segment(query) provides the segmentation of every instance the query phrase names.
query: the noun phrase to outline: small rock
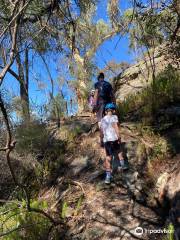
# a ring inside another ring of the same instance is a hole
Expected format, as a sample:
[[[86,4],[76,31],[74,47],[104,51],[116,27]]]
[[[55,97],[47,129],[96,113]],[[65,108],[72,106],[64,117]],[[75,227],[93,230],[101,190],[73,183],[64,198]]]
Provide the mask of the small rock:
[[[81,156],[79,157],[74,159],[72,163],[71,162],[70,166],[72,170],[74,175],[75,175],[79,174],[82,170],[88,166],[88,158],[86,155],[85,157]]]
[[[139,176],[139,174],[136,170],[136,172],[134,172],[133,176],[135,181],[137,181]]]
[[[128,221],[132,221],[133,219],[134,218],[130,215],[126,216],[126,218]]]
[[[103,171],[98,170],[93,173],[91,175],[88,181],[91,182],[95,180],[97,178],[105,172]]]
[[[161,186],[163,183],[163,185],[166,184],[167,180],[168,180],[168,176],[169,176],[167,172],[164,172],[163,175],[162,173],[158,179],[156,184],[157,188]]]
[[[112,182],[111,185],[111,187],[116,187],[116,184]]]
[[[71,217],[74,213],[74,209],[70,207],[68,207],[65,214],[66,217]]]
[[[135,189],[135,185],[129,185],[129,187],[130,191],[134,193],[136,188]]]
[[[141,182],[137,182],[135,185],[136,189],[140,191],[142,191],[143,187],[142,189],[142,185]]]
[[[71,231],[69,235],[76,235],[82,232],[85,227],[85,224],[82,225],[78,227],[74,227],[76,228],[72,231]]]
[[[124,236],[126,232],[127,231],[123,230],[121,232],[121,236]]]
[[[101,239],[99,238],[103,235],[104,231],[101,229],[96,227],[92,229],[88,229],[85,233],[85,239],[90,240],[97,239]]]
[[[136,189],[134,192],[134,193],[136,200],[141,201],[139,202],[144,202],[145,200],[144,196],[140,193],[142,192],[140,192]]]

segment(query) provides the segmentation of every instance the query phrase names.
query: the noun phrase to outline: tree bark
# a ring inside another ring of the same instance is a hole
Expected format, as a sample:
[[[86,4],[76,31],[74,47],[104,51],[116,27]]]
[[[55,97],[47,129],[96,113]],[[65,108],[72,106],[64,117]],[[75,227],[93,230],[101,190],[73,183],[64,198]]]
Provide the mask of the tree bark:
[[[19,80],[20,88],[20,93],[22,112],[22,118],[25,123],[28,123],[30,120],[29,102],[29,56],[28,49],[26,49],[25,52],[25,62],[24,67],[19,53],[17,53],[16,58],[17,65],[18,69]]]
[[[100,38],[100,40],[93,44],[95,45],[85,53],[84,56],[81,56],[79,51],[76,47],[74,50],[74,52],[73,56],[75,61],[79,67],[79,72],[81,73],[81,77],[77,76],[78,83],[78,87],[76,89],[76,93],[78,105],[78,113],[82,113],[84,111],[85,105],[87,100],[84,98],[83,93],[87,88],[88,74],[86,66],[86,63],[91,60],[98,48],[102,43],[114,36],[118,33],[119,29],[113,29],[104,36],[105,37]]]
[[[87,75],[84,58],[80,56],[78,49],[75,49],[74,52],[74,59],[77,64],[78,68],[79,68],[78,71],[79,73],[80,71],[81,75],[80,77],[78,73],[77,79],[78,81],[78,85],[75,90],[76,92],[78,107],[78,112],[79,114],[83,112],[85,105],[86,100],[85,100],[83,96],[83,92],[84,92],[87,86]]]

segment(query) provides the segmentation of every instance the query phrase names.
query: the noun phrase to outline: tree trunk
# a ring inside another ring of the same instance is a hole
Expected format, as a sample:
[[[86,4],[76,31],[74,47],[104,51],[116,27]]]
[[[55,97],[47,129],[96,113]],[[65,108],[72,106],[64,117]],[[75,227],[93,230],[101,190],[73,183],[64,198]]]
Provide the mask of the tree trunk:
[[[22,110],[22,118],[25,123],[28,123],[30,120],[29,102],[29,91],[28,93],[29,87],[29,68],[28,53],[28,49],[26,49],[25,52],[25,62],[24,67],[22,62],[20,56],[20,55],[18,52],[17,55],[16,60],[17,64],[19,77],[20,89],[20,94]]]
[[[77,76],[78,84],[78,85],[75,90],[76,90],[77,101],[78,105],[78,114],[82,113],[84,110],[85,105],[86,101],[84,98],[83,94],[87,87],[87,81],[86,83],[87,78],[87,74],[86,69],[84,62],[85,62],[83,57],[80,56],[80,54],[76,48],[74,55],[75,62],[77,63],[78,68],[78,72],[80,72],[80,77],[79,75]]]
[[[84,98],[84,94],[83,94],[86,90],[87,88],[88,72],[87,68],[86,63],[91,60],[99,46],[104,42],[114,36],[120,31],[118,27],[117,29],[113,29],[108,33],[102,37],[93,44],[95,45],[85,53],[84,56],[81,56],[79,51],[76,47],[74,50],[74,54],[73,55],[75,62],[76,62],[79,69],[78,70],[80,76],[77,76],[78,83],[78,87],[76,88],[76,92],[78,107],[78,113],[82,113],[84,110],[86,103],[87,99]]]

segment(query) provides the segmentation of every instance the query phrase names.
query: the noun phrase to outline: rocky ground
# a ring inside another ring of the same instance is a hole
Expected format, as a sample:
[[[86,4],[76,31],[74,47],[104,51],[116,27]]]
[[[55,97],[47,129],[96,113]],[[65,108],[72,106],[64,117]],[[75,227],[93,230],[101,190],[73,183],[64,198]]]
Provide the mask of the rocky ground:
[[[103,166],[104,152],[99,146],[99,134],[96,129],[90,128],[91,122],[89,116],[75,122],[86,125],[86,133],[83,133],[76,141],[73,153],[67,153],[66,160],[68,167],[65,174],[66,178],[60,177],[56,179],[55,184],[41,195],[41,198],[50,199],[51,207],[54,212],[58,212],[64,202],[67,208],[64,211],[64,217],[67,228],[62,234],[62,238],[76,240],[80,239],[99,240],[109,240],[154,239],[165,239],[170,235],[160,232],[166,227],[164,231],[168,230],[168,226],[169,212],[177,224],[180,219],[177,213],[179,206],[177,200],[174,206],[164,205],[165,190],[171,192],[172,197],[178,192],[180,179],[179,170],[179,164],[174,170],[168,172],[164,171],[159,173],[159,179],[156,186],[148,182],[145,176],[146,165],[144,163],[145,159],[137,159],[137,145],[138,140],[131,132],[128,128],[124,127],[121,129],[122,141],[129,163],[129,170],[115,174],[113,182],[108,186],[104,184],[104,173]],[[176,156],[176,162],[179,162],[179,156]],[[58,132],[55,135],[58,139],[60,136]],[[171,191],[167,190],[168,183]],[[172,172],[175,179],[171,178]],[[178,239],[178,233],[176,233],[176,239]],[[175,184],[174,189],[171,186]]]
[[[42,189],[38,198],[47,200],[49,213],[55,217],[60,215],[64,220],[64,227],[59,229],[62,235],[58,235],[59,239],[68,240],[130,240],[136,239],[153,240],[157,239],[161,240],[170,239],[170,235],[163,233],[169,229],[169,223],[172,222],[176,230],[174,239],[178,240],[180,235],[180,184],[180,156],[178,151],[179,147],[179,129],[172,129],[165,133],[166,138],[173,143],[176,148],[178,155],[161,161],[153,165],[152,173],[153,177],[157,181],[152,181],[147,174],[148,168],[147,154],[139,154],[138,144],[140,140],[137,134],[133,129],[133,125],[129,123],[123,123],[121,129],[122,144],[124,149],[124,153],[129,163],[129,170],[116,173],[112,182],[110,185],[104,184],[104,175],[103,162],[105,155],[103,150],[99,145],[99,134],[97,127],[89,116],[82,116],[62,121],[60,131],[54,126],[48,126],[52,131],[52,138],[63,141],[67,139],[70,139],[65,157],[64,164],[60,169],[58,174],[52,175],[47,187]],[[7,190],[12,183],[4,161],[0,161],[0,165],[2,169],[1,185],[0,192],[4,194],[4,198],[9,194]],[[55,239],[52,231],[52,235],[49,239]],[[8,173],[3,176],[3,172]],[[73,132],[76,132],[76,137]]]

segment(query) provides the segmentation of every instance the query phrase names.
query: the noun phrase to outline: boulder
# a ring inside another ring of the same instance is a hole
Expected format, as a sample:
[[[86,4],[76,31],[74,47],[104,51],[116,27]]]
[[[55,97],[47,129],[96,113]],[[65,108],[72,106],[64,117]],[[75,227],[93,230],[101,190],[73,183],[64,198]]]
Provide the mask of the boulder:
[[[172,223],[174,227],[175,230],[174,235],[174,239],[176,240],[180,239],[180,172],[178,166],[177,169],[174,171],[169,173],[165,172],[166,173],[161,174],[157,181],[156,187],[157,187],[159,201],[163,204],[164,202],[164,204],[168,201],[170,206],[169,215],[167,222],[167,224]]]
[[[78,174],[84,169],[88,166],[88,158],[87,156],[83,157],[85,156],[80,156],[76,158],[75,158],[70,165],[70,169],[72,170],[73,175],[77,175]]]

